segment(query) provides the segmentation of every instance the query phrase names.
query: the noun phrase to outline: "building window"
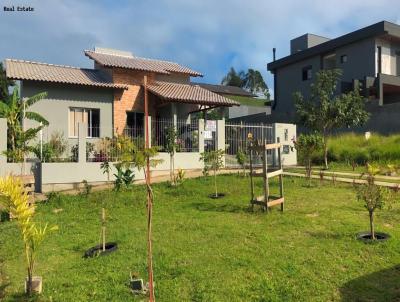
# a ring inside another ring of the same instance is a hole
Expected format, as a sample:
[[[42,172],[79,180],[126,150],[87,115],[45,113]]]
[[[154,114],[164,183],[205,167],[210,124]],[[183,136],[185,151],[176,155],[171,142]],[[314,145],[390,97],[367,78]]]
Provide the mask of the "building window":
[[[342,64],[347,62],[347,55],[343,55],[340,57],[340,61]]]
[[[312,78],[312,66],[310,65],[311,66],[307,66],[302,69],[302,80],[304,81],[313,79]]]
[[[88,127],[87,130],[87,137],[100,137],[100,110],[98,109],[74,108],[70,108],[69,113],[69,137],[78,137],[78,123],[86,123]]]
[[[127,128],[139,128],[144,126],[144,113],[138,112],[128,111],[126,112],[127,116],[126,122]]]
[[[382,48],[381,46],[377,46],[377,73],[378,75],[382,73]]]

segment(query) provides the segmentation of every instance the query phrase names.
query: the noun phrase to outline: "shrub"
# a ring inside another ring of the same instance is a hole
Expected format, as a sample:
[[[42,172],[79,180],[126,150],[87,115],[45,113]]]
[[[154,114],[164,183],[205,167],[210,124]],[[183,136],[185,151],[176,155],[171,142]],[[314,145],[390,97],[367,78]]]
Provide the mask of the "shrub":
[[[209,151],[208,151],[201,153],[200,161],[204,161],[204,167],[203,174],[205,174],[204,171],[206,171],[213,170],[214,174],[214,180],[215,198],[219,198],[217,187],[217,171],[221,169],[223,167],[224,163],[223,158],[225,153],[224,150],[220,149],[219,150]]]
[[[63,131],[62,133],[57,131],[52,133],[49,142],[43,143],[41,147],[40,143],[38,143],[33,147],[32,151],[38,159],[39,158],[43,162],[49,162],[60,161],[68,146],[68,142],[64,137]]]
[[[317,152],[323,150],[323,142],[322,138],[319,134],[315,133],[313,134],[302,134],[298,137],[297,141],[294,141],[295,148],[296,148],[302,161],[306,168],[306,173],[310,182],[312,173],[312,156]]]

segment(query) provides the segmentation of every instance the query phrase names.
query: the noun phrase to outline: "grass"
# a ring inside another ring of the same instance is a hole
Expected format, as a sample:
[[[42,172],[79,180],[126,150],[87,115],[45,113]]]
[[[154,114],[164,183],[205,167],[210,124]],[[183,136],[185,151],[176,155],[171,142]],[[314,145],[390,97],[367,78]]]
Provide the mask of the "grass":
[[[391,163],[400,163],[400,134],[395,135],[385,136],[373,133],[370,138],[371,139],[366,140],[364,134],[346,133],[330,137],[328,144],[328,155],[331,161],[337,161],[350,163],[353,162],[363,166],[366,162],[377,162],[382,164]],[[322,153],[318,158],[323,158]]]
[[[241,96],[227,95],[226,97],[236,101],[240,103],[242,105],[260,107],[265,107],[268,105],[264,104],[269,101],[266,99],[255,98],[251,97]]]
[[[171,188],[164,184],[154,185],[155,200],[154,213],[154,267],[157,301],[355,301],[398,301],[400,297],[398,282],[400,278],[400,231],[398,227],[400,206],[396,205],[391,211],[378,211],[376,221],[377,229],[392,234],[391,240],[381,244],[365,244],[355,240],[355,234],[368,228],[367,211],[356,201],[352,186],[342,185],[332,186],[328,183],[307,188],[303,179],[285,178],[286,207],[284,214],[274,208],[270,214],[248,211],[249,191],[249,179],[232,176],[219,176],[220,191],[228,194],[225,198],[214,200],[207,197],[212,190],[212,178],[187,179],[182,186]],[[44,277],[44,292],[38,301],[143,301],[144,298],[132,296],[127,285],[130,271],[138,272],[142,277],[146,277],[146,211],[143,198],[145,192],[143,186],[135,186],[132,191],[119,193],[97,192],[87,196],[55,196],[48,202],[38,206],[36,219],[59,225],[60,231],[50,235],[43,245],[38,260],[37,273]],[[22,242],[14,221],[0,224],[0,301],[24,301],[22,281],[25,275]],[[103,204],[107,207],[108,218],[107,229],[108,240],[119,242],[119,250],[110,255],[92,259],[82,259],[85,250],[98,243],[100,235],[100,211]],[[256,179],[257,192],[261,192],[261,179]],[[271,186],[272,193],[278,191],[277,184]]]

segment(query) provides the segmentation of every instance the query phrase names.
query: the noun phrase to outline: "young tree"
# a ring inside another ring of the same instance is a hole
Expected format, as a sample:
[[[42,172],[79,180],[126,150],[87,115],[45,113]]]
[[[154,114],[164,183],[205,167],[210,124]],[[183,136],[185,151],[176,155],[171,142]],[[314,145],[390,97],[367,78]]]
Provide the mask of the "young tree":
[[[22,161],[25,154],[33,149],[28,144],[29,141],[35,138],[38,132],[45,126],[49,124],[46,119],[36,112],[28,111],[29,107],[46,97],[47,93],[40,93],[25,100],[20,99],[18,88],[15,87],[12,94],[8,97],[6,102],[0,102],[0,118],[7,118],[8,134],[8,147],[7,156],[14,162]],[[23,127],[23,118],[41,123],[41,126],[24,130]]]
[[[376,209],[383,209],[388,202],[392,201],[391,192],[386,188],[375,184],[375,176],[381,171],[376,167],[369,164],[367,166],[367,172],[365,173],[367,177],[367,183],[357,186],[357,199],[363,203],[369,214],[370,226],[370,231],[371,239],[374,240],[376,239],[375,233],[374,220],[374,214]]]
[[[201,155],[200,160],[204,162],[204,164],[207,169],[211,169],[213,170],[214,178],[215,198],[219,198],[217,187],[217,171],[221,169],[222,168],[224,163],[223,162],[224,150],[220,149],[219,150],[209,151],[208,151],[201,153]]]
[[[240,149],[236,154],[236,159],[239,165],[242,167],[243,171],[243,176],[246,176],[246,170],[247,156],[245,152]]]
[[[309,185],[311,184],[312,168],[312,160],[313,156],[323,148],[323,142],[321,137],[317,132],[312,134],[301,134],[294,143],[296,149],[297,149],[299,157],[302,161],[305,166],[306,172],[307,177],[309,181]]]
[[[338,68],[333,70],[320,70],[317,74],[315,83],[311,84],[311,93],[309,99],[305,99],[301,93],[297,92],[293,95],[295,104],[297,117],[300,123],[311,130],[317,131],[321,134],[323,139],[324,157],[325,168],[328,168],[328,138],[332,130],[345,127],[359,126],[365,123],[368,119],[369,115],[364,108],[364,99],[360,94],[358,89],[347,93],[337,94],[337,83],[341,76],[341,72]]]
[[[32,292],[33,288],[33,276],[35,267],[37,251],[45,236],[48,231],[53,231],[57,230],[57,225],[49,228],[47,223],[43,228],[39,226],[33,221],[34,211],[34,205],[28,202],[28,196],[20,179],[9,176],[3,179],[0,179],[0,195],[7,197],[4,199],[0,199],[0,202],[3,202],[5,207],[9,209],[12,216],[16,218],[24,243],[26,261],[28,278],[27,287],[27,292],[29,296]]]
[[[174,158],[176,150],[178,146],[177,141],[177,132],[174,126],[172,126],[167,129],[166,134],[166,151],[169,153],[170,157],[170,179],[171,185],[176,185],[175,172],[175,165]]]

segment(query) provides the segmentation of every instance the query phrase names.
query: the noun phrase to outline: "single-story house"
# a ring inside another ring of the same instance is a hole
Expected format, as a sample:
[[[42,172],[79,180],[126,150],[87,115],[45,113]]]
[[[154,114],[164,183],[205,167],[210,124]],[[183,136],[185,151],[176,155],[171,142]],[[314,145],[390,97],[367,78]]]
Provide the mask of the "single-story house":
[[[154,118],[178,118],[187,119],[191,113],[209,108],[239,106],[238,102],[191,83],[191,77],[202,77],[201,73],[173,62],[136,57],[130,52],[95,47],[94,50],[87,50],[83,53],[94,62],[94,68],[90,69],[11,59],[5,59],[5,65],[7,78],[20,81],[21,97],[29,97],[43,91],[48,93],[47,97],[32,106],[31,110],[39,113],[49,120],[48,133],[55,131],[62,131],[66,137],[72,139],[77,137],[78,123],[85,123],[89,126],[87,136],[91,138],[110,136],[116,133],[121,133],[127,128],[143,127],[144,113],[144,97],[143,88],[145,75],[148,80],[147,86],[149,94],[149,114]]]

